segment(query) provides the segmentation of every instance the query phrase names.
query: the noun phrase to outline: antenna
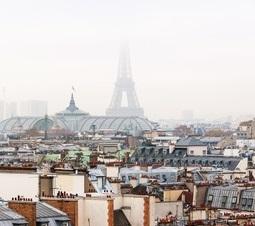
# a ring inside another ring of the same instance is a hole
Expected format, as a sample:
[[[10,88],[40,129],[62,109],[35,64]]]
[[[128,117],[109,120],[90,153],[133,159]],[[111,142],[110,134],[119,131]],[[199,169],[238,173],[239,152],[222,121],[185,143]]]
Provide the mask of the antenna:
[[[47,140],[48,138],[48,116],[46,113],[44,120],[44,140]]]

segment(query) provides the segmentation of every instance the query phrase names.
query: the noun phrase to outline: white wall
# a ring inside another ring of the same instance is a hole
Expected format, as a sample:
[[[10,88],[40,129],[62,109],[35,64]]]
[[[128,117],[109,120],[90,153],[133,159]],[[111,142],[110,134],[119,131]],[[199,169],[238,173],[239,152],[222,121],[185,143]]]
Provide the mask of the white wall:
[[[82,226],[108,226],[108,203],[107,199],[93,198],[85,198],[84,203],[84,210],[83,208],[84,217]]]
[[[238,157],[239,155],[240,150],[238,149],[226,149],[223,151],[223,155],[226,156],[231,156]]]
[[[123,211],[132,226],[139,226],[143,225],[144,221],[144,198],[147,196],[129,195],[125,195],[121,196],[115,196],[114,199],[114,208],[115,210],[123,208]],[[151,214],[150,212],[151,224],[149,225],[153,226],[155,224],[153,224],[155,219],[154,214],[154,207],[155,199],[153,196],[150,201],[150,208]]]
[[[85,179],[84,175],[76,175],[72,174],[72,175],[57,174],[55,180],[55,188],[57,189],[53,190],[57,193],[59,191],[61,191],[74,194],[83,195],[84,193]]]
[[[39,174],[33,173],[14,173],[0,172],[0,197],[5,200],[10,200],[18,196],[24,196],[24,198],[33,198],[31,199],[36,200],[38,199],[39,191]]]
[[[251,147],[255,147],[255,139],[237,139],[236,142],[236,146],[237,146],[241,148],[246,147],[244,146]]]
[[[155,224],[155,218],[156,220],[155,213],[156,207],[155,205],[156,201],[154,196],[150,196],[150,226],[154,226]]]
[[[83,199],[79,200],[79,225],[85,226],[108,226],[108,199],[105,197],[99,196],[101,197],[86,197]],[[114,210],[123,209],[123,211],[132,226],[142,226],[144,222],[144,198],[147,196],[127,195],[117,195],[112,197],[114,202]],[[155,218],[155,198],[150,196],[150,225],[147,226],[154,226]],[[90,225],[88,220],[90,218]]]
[[[188,155],[197,155],[201,156],[202,155],[207,155],[207,146],[189,146],[187,149]],[[204,154],[203,150],[204,151],[206,151],[206,153]],[[193,150],[193,154],[191,153]]]
[[[207,214],[205,210],[195,210],[190,213],[190,217],[192,221],[201,220],[206,220],[207,218]]]
[[[112,190],[114,194],[120,194],[121,192],[121,187],[120,183],[111,183]]]
[[[123,197],[123,206],[126,207],[131,207],[131,209],[127,210],[123,210],[127,218],[132,226],[139,226],[143,225],[144,221],[143,217],[144,215],[144,198],[136,197],[130,195],[129,197],[128,195]]]
[[[246,170],[248,166],[248,159],[247,158],[243,158],[243,160],[242,158],[236,168],[238,168],[242,171],[246,171]]]
[[[171,214],[180,218],[183,217],[183,203],[180,201],[176,201],[178,202],[161,202],[155,203],[155,218],[162,218],[168,215],[169,212],[173,213]]]
[[[107,166],[106,171],[107,169],[107,176],[106,174],[107,177],[118,178],[119,176],[119,167],[111,166]]]

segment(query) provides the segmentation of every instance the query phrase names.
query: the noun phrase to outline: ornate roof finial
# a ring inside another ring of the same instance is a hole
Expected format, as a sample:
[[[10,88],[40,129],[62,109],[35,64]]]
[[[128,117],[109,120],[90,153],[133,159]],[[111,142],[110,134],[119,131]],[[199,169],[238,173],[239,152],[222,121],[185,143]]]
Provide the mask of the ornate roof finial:
[[[67,110],[71,111],[72,112],[73,112],[79,109],[80,108],[76,107],[73,93],[72,92],[70,102],[68,108],[67,106]]]

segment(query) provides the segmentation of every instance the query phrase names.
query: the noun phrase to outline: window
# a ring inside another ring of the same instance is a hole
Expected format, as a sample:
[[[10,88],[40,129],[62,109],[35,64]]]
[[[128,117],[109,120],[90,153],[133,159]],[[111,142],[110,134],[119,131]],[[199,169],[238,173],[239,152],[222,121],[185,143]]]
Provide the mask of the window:
[[[206,150],[203,150],[203,155],[206,155]]]
[[[232,204],[236,204],[237,202],[237,197],[235,195],[232,199]]]
[[[253,199],[249,198],[247,201],[247,206],[251,208],[253,204]]]
[[[246,206],[247,200],[247,198],[242,198],[241,204],[242,206]]]
[[[227,200],[228,197],[227,196],[223,196],[222,199],[222,207],[225,207]]]
[[[164,173],[162,176],[162,182],[167,182],[167,177]]]
[[[40,223],[37,225],[42,226],[48,226],[48,223]]]
[[[68,222],[64,222],[63,221],[62,226],[69,226],[69,223]]]
[[[208,198],[208,202],[212,202],[213,200],[213,195],[209,195]]]
[[[237,203],[237,197],[235,196],[233,196],[231,202],[231,208],[235,208]]]
[[[191,149],[190,154],[193,155],[194,153],[193,149],[192,151]]]
[[[28,224],[23,224],[13,223],[13,226],[28,226]]]

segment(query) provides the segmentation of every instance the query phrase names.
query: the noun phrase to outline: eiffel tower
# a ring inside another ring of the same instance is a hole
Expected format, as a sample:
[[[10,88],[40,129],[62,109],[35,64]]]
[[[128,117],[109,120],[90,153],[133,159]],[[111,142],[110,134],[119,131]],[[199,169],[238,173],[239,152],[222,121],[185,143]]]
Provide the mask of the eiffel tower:
[[[127,44],[126,44],[122,46],[119,61],[118,75],[112,99],[109,107],[106,111],[106,115],[109,116],[122,116],[126,117],[133,116],[144,117],[144,112],[140,105],[136,94],[134,81],[133,81],[132,77],[131,66],[130,62],[129,49]],[[126,95],[127,102],[127,106],[123,106],[122,104],[124,95]]]

